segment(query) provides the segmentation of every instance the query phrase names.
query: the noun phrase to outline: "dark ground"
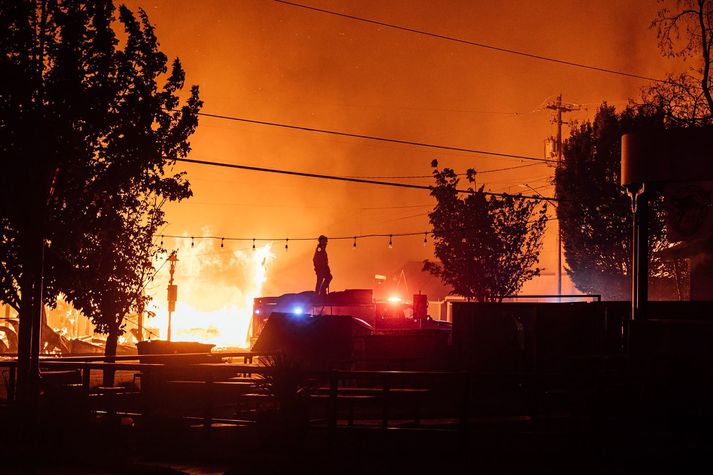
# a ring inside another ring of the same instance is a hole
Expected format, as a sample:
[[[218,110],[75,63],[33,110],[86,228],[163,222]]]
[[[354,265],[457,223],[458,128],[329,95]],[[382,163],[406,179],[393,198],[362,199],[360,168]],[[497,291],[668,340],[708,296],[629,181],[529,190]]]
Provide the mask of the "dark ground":
[[[33,438],[25,425],[18,425],[6,413],[1,425],[5,428],[0,444],[3,474],[219,474],[372,474],[429,473],[532,474],[713,474],[709,425],[683,427],[651,421],[632,425],[621,421],[605,424],[600,421],[568,421],[564,423],[498,422],[473,426],[467,435],[457,430],[381,429],[375,428],[339,429],[331,441],[325,429],[312,427],[307,431],[278,439],[258,432],[255,426],[240,427],[228,426],[211,428],[163,425],[159,428],[120,426],[94,420],[83,423],[56,420],[42,424],[39,436]]]

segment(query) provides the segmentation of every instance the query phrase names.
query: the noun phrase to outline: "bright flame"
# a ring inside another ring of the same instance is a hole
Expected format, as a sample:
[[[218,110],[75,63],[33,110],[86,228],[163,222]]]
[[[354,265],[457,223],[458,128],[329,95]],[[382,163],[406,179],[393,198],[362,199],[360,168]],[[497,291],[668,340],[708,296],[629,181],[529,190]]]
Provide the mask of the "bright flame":
[[[403,300],[400,297],[396,296],[392,296],[388,298],[387,301],[391,303],[399,303]]]
[[[192,247],[189,240],[180,240],[178,248],[178,261],[173,282],[178,285],[178,301],[171,320],[171,341],[196,341],[215,344],[220,347],[249,347],[249,331],[252,315],[253,299],[261,295],[263,286],[267,279],[267,269],[274,256],[270,244],[251,250],[223,250],[212,241],[197,239]],[[159,330],[161,339],[166,339],[168,318],[166,290],[169,276],[167,263],[161,270],[152,288],[152,309],[157,315],[145,324],[154,331],[146,336],[155,339],[159,337],[155,329]]]

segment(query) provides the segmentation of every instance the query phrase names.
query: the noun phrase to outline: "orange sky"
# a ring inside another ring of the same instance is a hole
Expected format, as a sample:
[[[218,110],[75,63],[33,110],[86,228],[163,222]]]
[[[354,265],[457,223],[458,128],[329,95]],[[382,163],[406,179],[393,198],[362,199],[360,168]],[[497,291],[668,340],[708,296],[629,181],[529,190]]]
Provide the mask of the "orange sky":
[[[554,64],[380,27],[264,0],[168,0],[127,2],[132,9],[143,5],[156,27],[162,51],[183,61],[189,84],[199,84],[205,112],[349,132],[542,157],[545,138],[554,134],[550,111],[537,111],[544,101],[562,92],[565,100],[583,104],[588,110],[567,115],[571,120],[591,117],[602,99],[620,106],[630,97],[637,97],[645,81]],[[513,49],[650,76],[662,76],[671,64],[658,56],[654,31],[647,28],[659,5],[652,0],[552,1],[342,1],[306,0],[310,5]],[[430,228],[426,214],[434,203],[426,191],[397,189],[193,166],[178,166],[188,171],[195,197],[167,208],[167,234],[211,234],[246,237],[291,237],[420,231]],[[192,140],[192,158],[339,175],[429,175],[431,159],[463,172],[468,167],[484,170],[522,164],[520,160],[427,149],[203,118]],[[422,238],[394,239],[394,249],[387,249],[387,239],[360,241],[355,251],[351,241],[330,242],[329,254],[334,278],[332,289],[371,287],[375,273],[390,274],[408,260],[432,259],[432,246],[423,247]],[[291,243],[288,253],[280,241],[272,249],[277,256],[269,273],[266,294],[305,290],[313,286],[312,243]],[[488,190],[520,192],[519,183],[546,186],[553,170],[543,164],[514,171],[481,175]],[[555,239],[550,232],[541,258],[546,274],[527,285],[524,292],[555,292]],[[222,251],[217,242],[212,252],[218,256],[251,244],[229,244]],[[551,196],[552,186],[539,191]],[[431,180],[409,180],[428,185]],[[180,286],[180,262],[176,278]]]

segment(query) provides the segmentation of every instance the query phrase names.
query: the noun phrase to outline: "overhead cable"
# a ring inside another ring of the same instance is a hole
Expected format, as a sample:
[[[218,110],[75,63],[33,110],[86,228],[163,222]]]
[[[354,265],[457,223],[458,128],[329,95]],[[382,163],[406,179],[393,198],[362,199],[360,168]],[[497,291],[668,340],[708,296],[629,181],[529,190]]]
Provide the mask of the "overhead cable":
[[[377,176],[346,176],[349,178],[378,179],[424,179],[428,178],[432,179],[434,175],[410,175],[402,176],[395,175]],[[483,170],[475,170],[476,175],[499,172],[540,165],[542,163],[534,163],[530,164],[520,165],[515,166],[495,169]],[[457,173],[456,176],[467,176],[469,173]]]
[[[556,58],[493,45],[435,33],[408,27],[347,14],[284,0],[272,0],[278,3],[326,14],[389,28],[408,32],[467,45],[520,56],[543,61],[551,62],[568,66],[634,78],[657,82],[666,82],[666,80],[656,78],[639,74],[622,71],[571,61]]]
[[[432,186],[372,180],[368,179],[350,178],[342,176],[337,176],[311,173],[288,170],[276,169],[235,164],[184,158],[172,158],[178,162],[191,163],[195,164],[261,172],[296,176],[319,179],[359,183],[372,185],[387,186],[405,188],[427,190],[433,190]],[[483,191],[483,194],[487,196],[510,197],[516,199],[543,201],[559,201],[559,198],[549,197],[524,195],[518,194],[498,193]],[[474,193],[474,190],[462,189],[454,190],[459,193]]]
[[[556,163],[556,160],[542,158],[524,155],[513,154],[483,150],[435,144],[390,138],[322,129],[283,123],[272,122],[246,118],[199,112],[198,115],[207,117],[261,125],[285,128],[310,132],[349,137],[421,147],[477,154],[542,162],[549,163]]]

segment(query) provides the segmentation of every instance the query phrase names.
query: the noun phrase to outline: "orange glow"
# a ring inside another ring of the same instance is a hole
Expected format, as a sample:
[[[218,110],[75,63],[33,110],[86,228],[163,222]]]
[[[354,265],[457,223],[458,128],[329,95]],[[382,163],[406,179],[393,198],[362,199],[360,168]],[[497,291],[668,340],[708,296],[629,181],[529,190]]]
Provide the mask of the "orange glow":
[[[156,29],[162,51],[171,58],[179,57],[186,71],[186,84],[199,84],[205,112],[333,130],[542,157],[545,140],[555,134],[551,114],[539,106],[562,92],[564,100],[583,104],[588,108],[565,115],[567,120],[586,120],[602,99],[621,108],[646,82],[457,44],[307,11],[272,2],[211,0],[158,2],[126,1],[134,11],[143,5]],[[285,238],[424,231],[430,228],[427,213],[434,200],[425,191],[380,187],[220,169],[192,164],[176,164],[175,171],[187,170],[195,197],[166,207],[169,233],[197,233],[206,225],[218,236]],[[330,2],[314,0],[308,4],[489,44],[660,77],[671,67],[658,55],[656,32],[647,28],[660,4],[645,0],[586,2],[555,0],[543,2],[406,1],[380,2]],[[191,141],[191,158],[347,176],[430,176],[432,158],[463,173],[468,166],[483,171],[524,164],[522,160],[398,145],[202,117]],[[422,236],[399,240],[391,251],[383,239],[360,239],[355,250],[352,240],[330,242],[331,290],[373,287],[375,274],[389,276],[407,262],[434,258],[431,238],[424,248]],[[268,294],[277,295],[314,288],[311,256],[317,243],[291,242],[287,254],[279,244],[279,258],[271,270]],[[539,165],[478,176],[489,192],[522,192],[518,184],[527,183],[548,195],[553,168]],[[556,287],[556,226],[550,227],[541,259],[545,272],[527,284],[522,293],[553,293]],[[179,307],[200,297],[179,280]],[[216,311],[238,300],[225,293]],[[162,305],[165,300],[165,286],[154,293]],[[408,181],[430,185],[431,178]],[[565,277],[565,294],[573,291]]]
[[[392,296],[388,298],[387,297],[387,301],[391,303],[401,303],[402,301],[402,299],[398,296]]]
[[[186,71],[186,85],[200,85],[203,112],[414,141],[541,157],[546,139],[555,134],[551,113],[540,106],[558,94],[587,107],[566,115],[569,121],[592,119],[592,112],[603,99],[620,108],[648,82],[458,44],[301,10],[273,2],[211,0],[158,2],[125,1],[132,11],[144,6],[165,54],[180,59]],[[166,205],[167,234],[201,235],[208,225],[212,235],[285,239],[303,236],[349,236],[372,233],[387,234],[429,230],[428,211],[435,201],[424,191],[331,182],[178,163],[170,172],[187,171],[195,197]],[[400,0],[391,2],[313,1],[314,5],[488,44],[659,77],[672,69],[672,63],[659,56],[655,31],[647,28],[660,4],[642,0],[499,2]],[[471,166],[482,172],[477,177],[488,191],[518,193],[523,183],[551,196],[553,169],[542,164],[503,171],[496,170],[524,164],[523,160],[385,143],[201,117],[191,141],[191,158],[346,176],[426,176],[409,182],[430,185],[431,159],[460,172]],[[178,300],[172,321],[172,339],[211,342],[221,346],[246,347],[253,297],[305,291],[315,286],[311,257],[316,242],[290,241],[289,252],[283,252],[280,240],[278,261],[267,246],[251,251],[251,245],[195,239],[165,244],[180,251],[177,270]],[[406,263],[433,259],[433,239],[404,238],[390,251],[383,239],[360,239],[356,249],[351,239],[330,241],[328,252],[334,278],[330,289],[369,288],[385,283]],[[554,294],[557,256],[556,226],[550,226],[540,261],[545,270],[522,289],[523,294]],[[156,317],[145,321],[149,338],[165,337],[167,325],[166,294],[167,264],[147,287]],[[89,325],[70,319],[70,335],[81,336],[89,332]],[[565,275],[563,293],[575,292]]]

